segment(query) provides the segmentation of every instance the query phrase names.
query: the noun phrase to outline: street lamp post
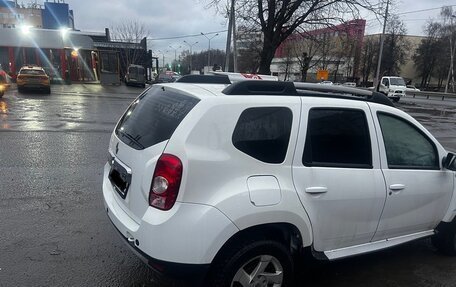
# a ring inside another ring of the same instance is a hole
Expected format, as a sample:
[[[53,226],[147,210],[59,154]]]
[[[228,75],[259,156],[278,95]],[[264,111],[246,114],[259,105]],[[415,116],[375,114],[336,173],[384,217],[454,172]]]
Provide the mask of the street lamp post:
[[[175,54],[174,61],[174,66],[173,70],[175,73],[176,68],[175,70],[177,58],[177,50],[181,48],[183,46],[180,46],[176,48],[172,47],[174,46],[169,45],[170,48],[174,50]]]
[[[211,40],[215,37],[219,35],[218,33],[211,37],[209,37],[205,34],[202,31],[201,34],[202,35],[208,39],[208,44],[209,42],[208,49],[208,66],[210,66],[210,53],[211,45],[210,47]]]
[[[199,43],[198,41],[192,44],[191,44],[184,40],[183,42],[189,46],[190,48],[190,73],[192,70],[192,48],[195,44]]]
[[[163,52],[159,50],[156,52],[160,55],[162,55],[162,72],[166,71],[165,70],[165,53],[169,52],[167,50]]]

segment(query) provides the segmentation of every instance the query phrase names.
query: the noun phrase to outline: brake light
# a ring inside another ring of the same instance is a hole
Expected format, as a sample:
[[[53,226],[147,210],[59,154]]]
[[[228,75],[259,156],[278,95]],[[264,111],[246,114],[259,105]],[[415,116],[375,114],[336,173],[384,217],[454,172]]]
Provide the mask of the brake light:
[[[151,185],[149,196],[149,202],[150,206],[163,210],[168,210],[172,208],[177,198],[178,193],[181,181],[183,168],[182,163],[178,157],[170,154],[162,154],[159,159],[156,165]]]

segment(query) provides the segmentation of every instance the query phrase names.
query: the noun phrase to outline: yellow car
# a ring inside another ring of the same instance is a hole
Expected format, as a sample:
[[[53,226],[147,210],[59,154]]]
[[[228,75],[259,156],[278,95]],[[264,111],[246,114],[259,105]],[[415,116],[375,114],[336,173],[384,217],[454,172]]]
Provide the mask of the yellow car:
[[[18,92],[22,92],[27,89],[28,90],[42,90],[49,95],[51,93],[50,80],[49,76],[48,76],[43,68],[38,66],[25,66],[21,68],[17,77],[17,84]]]
[[[9,83],[7,78],[7,74],[2,70],[0,68],[0,98],[1,98],[9,87]]]

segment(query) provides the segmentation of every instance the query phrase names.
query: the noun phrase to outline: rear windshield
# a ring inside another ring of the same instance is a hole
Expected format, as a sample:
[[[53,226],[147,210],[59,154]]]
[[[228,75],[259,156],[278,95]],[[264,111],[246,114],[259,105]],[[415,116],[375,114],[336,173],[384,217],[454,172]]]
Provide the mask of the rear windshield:
[[[44,71],[40,70],[24,69],[25,70],[21,70],[19,74],[24,75],[46,75]]]
[[[143,69],[138,67],[129,67],[129,73],[134,74],[139,74],[143,73]]]
[[[158,87],[152,87],[131,104],[131,105],[124,115],[116,128],[116,135],[125,143],[135,149],[144,149],[169,139],[180,123],[185,117],[199,101],[198,99],[173,92],[164,90]]]

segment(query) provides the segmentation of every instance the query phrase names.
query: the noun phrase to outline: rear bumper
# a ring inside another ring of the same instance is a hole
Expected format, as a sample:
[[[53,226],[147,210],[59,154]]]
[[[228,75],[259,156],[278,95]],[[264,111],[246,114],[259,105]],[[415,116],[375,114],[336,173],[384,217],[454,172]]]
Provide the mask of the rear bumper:
[[[37,83],[27,83],[23,84],[18,84],[17,86],[18,88],[27,89],[49,89],[50,87],[50,85],[41,84]]]
[[[170,276],[171,277],[185,279],[191,278],[192,282],[199,284],[203,283],[210,266],[210,264],[185,264],[170,262],[165,261],[154,258],[148,255],[141,250],[136,246],[134,241],[130,240],[124,236],[111,220],[111,223],[114,225],[115,229],[119,235],[134,254],[149,266],[152,270],[160,275]]]
[[[180,274],[197,272],[192,269],[206,269],[225,242],[235,234],[239,229],[222,213],[216,208],[206,205],[177,202],[170,211],[163,211],[149,206],[141,217],[134,219],[129,214],[128,203],[129,197],[136,192],[140,197],[139,190],[129,190],[125,200],[121,198],[113,188],[108,178],[109,165],[105,165],[103,187],[103,194],[105,209],[110,219],[113,224],[137,255],[150,265],[159,262],[158,266],[167,266],[167,269],[181,269]],[[182,268],[190,271],[182,272]]]

